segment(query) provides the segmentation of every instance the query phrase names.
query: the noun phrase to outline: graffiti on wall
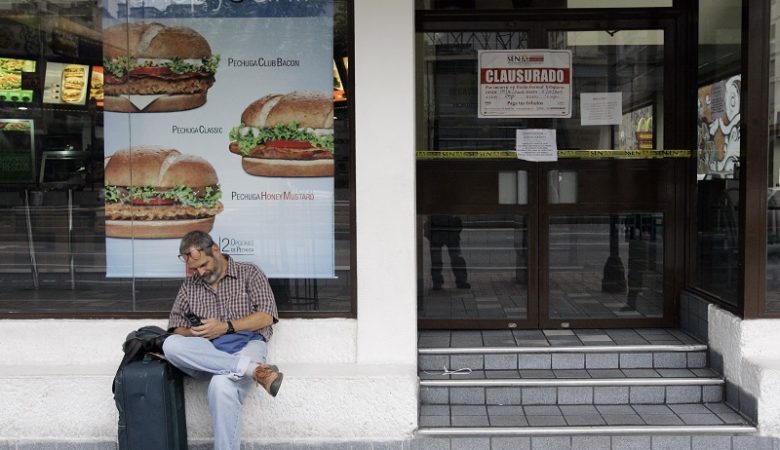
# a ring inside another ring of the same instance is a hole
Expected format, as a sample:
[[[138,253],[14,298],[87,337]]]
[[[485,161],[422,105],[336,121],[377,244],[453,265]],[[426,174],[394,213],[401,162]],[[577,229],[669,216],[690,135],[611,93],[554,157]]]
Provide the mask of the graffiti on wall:
[[[732,175],[739,164],[740,148],[740,106],[741,76],[737,75],[724,80],[699,88],[697,105],[698,127],[698,174],[703,175],[718,173]]]

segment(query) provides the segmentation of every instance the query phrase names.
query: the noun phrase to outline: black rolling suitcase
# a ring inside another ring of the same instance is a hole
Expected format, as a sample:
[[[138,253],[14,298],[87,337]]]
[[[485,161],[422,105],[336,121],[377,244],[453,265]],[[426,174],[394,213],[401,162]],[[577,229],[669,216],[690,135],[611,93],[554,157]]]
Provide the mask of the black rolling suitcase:
[[[115,379],[114,385],[115,391],[114,395],[119,414],[118,442],[120,450],[187,450],[187,436],[185,416],[183,382],[183,374],[168,362],[148,354],[142,360],[132,361],[121,367]]]

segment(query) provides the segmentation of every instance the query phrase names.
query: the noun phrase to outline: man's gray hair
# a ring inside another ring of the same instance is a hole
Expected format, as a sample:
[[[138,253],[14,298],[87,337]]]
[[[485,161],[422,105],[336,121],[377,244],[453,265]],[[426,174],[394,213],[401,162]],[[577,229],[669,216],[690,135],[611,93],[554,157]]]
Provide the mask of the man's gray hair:
[[[212,256],[212,247],[215,243],[209,234],[201,231],[191,231],[184,236],[180,244],[180,254],[185,254],[189,253],[190,249],[194,247],[203,251],[209,256]]]

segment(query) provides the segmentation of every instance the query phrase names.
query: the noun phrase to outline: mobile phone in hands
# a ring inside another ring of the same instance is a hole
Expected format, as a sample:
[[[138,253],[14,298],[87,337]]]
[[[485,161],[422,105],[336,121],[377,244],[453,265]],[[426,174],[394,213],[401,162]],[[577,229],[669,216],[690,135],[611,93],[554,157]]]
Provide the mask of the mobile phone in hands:
[[[192,326],[199,326],[203,325],[203,324],[201,320],[198,316],[191,312],[188,312],[183,315],[185,316]]]

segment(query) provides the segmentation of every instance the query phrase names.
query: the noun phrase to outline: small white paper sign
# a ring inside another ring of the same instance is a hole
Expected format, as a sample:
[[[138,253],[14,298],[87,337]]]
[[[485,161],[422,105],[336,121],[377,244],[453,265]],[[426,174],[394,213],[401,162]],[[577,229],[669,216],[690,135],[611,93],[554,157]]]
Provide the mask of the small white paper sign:
[[[522,160],[538,162],[549,161],[557,161],[557,152],[556,131],[553,129],[518,129],[516,132],[516,146],[517,158]]]
[[[585,126],[600,125],[620,125],[622,120],[622,92],[605,92],[601,93],[582,93],[580,96],[580,107],[581,125]]]
[[[713,119],[721,117],[725,112],[725,87],[723,82],[720,82],[712,84],[710,92],[710,112]]]

